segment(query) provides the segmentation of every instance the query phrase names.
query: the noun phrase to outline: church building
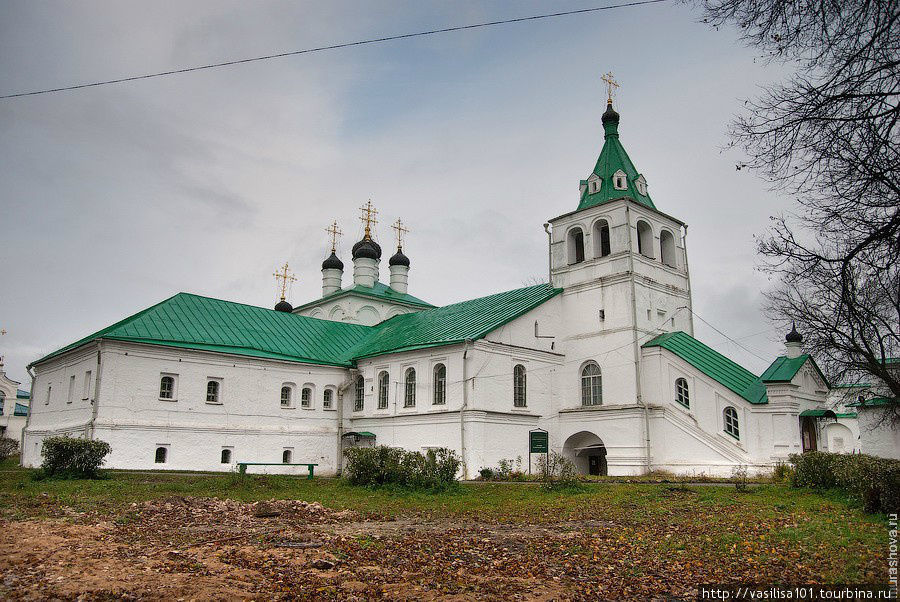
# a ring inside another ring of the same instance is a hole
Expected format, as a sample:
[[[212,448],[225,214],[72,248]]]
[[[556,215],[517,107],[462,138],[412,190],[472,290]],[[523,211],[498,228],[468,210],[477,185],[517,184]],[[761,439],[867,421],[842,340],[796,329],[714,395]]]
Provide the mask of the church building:
[[[388,260],[388,283],[381,283],[383,251],[370,229],[375,211],[370,202],[364,209],[365,234],[352,248],[352,277],[334,246],[322,265],[322,297],[294,308],[283,298],[273,310],[185,293],[178,294],[33,362],[32,404],[23,438],[23,465],[39,466],[42,439],[60,434],[105,440],[113,447],[106,467],[135,469],[232,470],[236,462],[285,464],[313,462],[324,475],[340,472],[344,447],[359,445],[386,445],[421,451],[444,446],[462,457],[464,478],[506,459],[529,458],[529,433],[546,431],[550,449],[569,457],[584,474],[636,475],[659,469],[682,474],[730,475],[735,466],[763,472],[792,454],[814,448],[830,386],[812,358],[802,352],[802,337],[794,330],[787,336],[785,352],[758,376],[694,338],[691,285],[684,222],[658,208],[650,196],[648,178],[636,169],[619,139],[620,118],[610,98],[601,120],[604,140],[597,162],[580,185],[570,211],[548,220],[549,282],[439,307],[410,294],[411,259],[402,251],[403,224],[397,221],[397,250]],[[270,466],[258,470],[294,472],[291,466]]]

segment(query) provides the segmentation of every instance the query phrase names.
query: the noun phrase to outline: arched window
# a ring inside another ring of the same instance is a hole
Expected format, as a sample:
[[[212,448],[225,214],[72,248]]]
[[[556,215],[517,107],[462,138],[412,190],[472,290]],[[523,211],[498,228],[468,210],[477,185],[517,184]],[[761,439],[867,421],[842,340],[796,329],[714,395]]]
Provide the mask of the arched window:
[[[583,367],[581,375],[582,406],[597,406],[602,404],[602,377],[600,368],[595,362],[590,362]]]
[[[170,376],[162,376],[160,381],[159,399],[174,399],[174,377]]]
[[[651,227],[647,222],[641,220],[637,222],[637,236],[638,250],[639,254],[643,255],[650,258],[654,257],[653,250],[653,235]]]
[[[378,385],[378,409],[385,409],[388,407],[389,385],[389,375],[387,371],[383,371],[379,374]]]
[[[404,384],[405,393],[404,398],[404,407],[411,407],[415,406],[416,398],[416,372],[414,368],[408,368],[405,373]]]
[[[166,463],[167,459],[167,448],[162,446],[156,448],[155,455],[155,463]]]
[[[589,182],[589,194],[593,194],[599,191],[601,185],[601,181],[597,178],[593,179]]]
[[[283,385],[281,389],[280,398],[280,403],[281,407],[291,407],[292,403],[292,387],[288,385]]]
[[[0,392],[0,415],[2,415],[4,410],[5,404],[5,392],[1,391]]]
[[[292,454],[291,450],[284,450],[282,456],[282,463],[285,464],[290,464],[292,459]]]
[[[363,375],[358,375],[356,379],[355,388],[355,392],[354,411],[361,412],[364,408],[364,397],[365,381]]]
[[[577,227],[569,231],[567,238],[568,264],[574,264],[579,263],[584,261],[584,235],[582,229]]]
[[[230,464],[232,459],[232,450],[225,448],[227,449],[222,449],[221,454],[221,464]]]
[[[333,404],[334,392],[332,389],[325,389],[323,393],[323,409],[331,409]]]
[[[594,240],[594,253],[595,257],[604,257],[609,255],[611,251],[610,238],[610,230],[608,222],[605,220],[599,220],[594,225],[594,230],[593,234]]]
[[[312,390],[310,387],[304,387],[301,391],[301,407],[307,408],[311,406]]]
[[[661,262],[670,267],[677,267],[677,255],[674,235],[669,230],[662,230],[660,235]]]
[[[683,378],[678,378],[675,382],[676,402],[686,407],[690,407],[688,382]]]
[[[442,405],[446,403],[446,368],[444,364],[440,363],[434,366],[433,373],[433,405]]]
[[[219,403],[219,393],[220,383],[215,380],[210,380],[207,382],[206,401],[208,403],[212,403],[214,404]]]
[[[723,411],[724,431],[738,440],[740,435],[737,410],[734,407],[728,406]]]
[[[627,190],[627,177],[624,171],[618,170],[613,176],[613,187],[617,190]]]
[[[514,365],[513,376],[513,397],[514,407],[526,407],[527,403],[527,378],[525,366],[521,364]]]

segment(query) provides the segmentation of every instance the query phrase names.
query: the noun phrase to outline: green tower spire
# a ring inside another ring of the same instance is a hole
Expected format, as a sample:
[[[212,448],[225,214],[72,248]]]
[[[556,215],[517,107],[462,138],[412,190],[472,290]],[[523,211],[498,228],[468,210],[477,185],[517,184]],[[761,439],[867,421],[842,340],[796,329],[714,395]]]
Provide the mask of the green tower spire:
[[[580,180],[580,197],[579,210],[622,198],[628,198],[654,209],[655,206],[648,193],[645,179],[638,172],[619,140],[618,128],[620,119],[610,100],[602,117],[605,141],[591,176],[586,180]]]

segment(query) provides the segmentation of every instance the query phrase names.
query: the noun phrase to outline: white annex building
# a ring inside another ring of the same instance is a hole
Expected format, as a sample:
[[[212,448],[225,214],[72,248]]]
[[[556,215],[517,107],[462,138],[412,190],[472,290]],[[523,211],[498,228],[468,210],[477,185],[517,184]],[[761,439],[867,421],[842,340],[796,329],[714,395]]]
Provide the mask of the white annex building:
[[[0,437],[12,439],[20,443],[28,412],[29,393],[18,388],[19,383],[7,377],[4,367],[3,358],[0,356]]]
[[[333,252],[322,265],[323,297],[295,308],[283,300],[274,310],[180,293],[34,362],[31,410],[24,436],[23,465],[39,465],[42,438],[62,434],[106,440],[112,447],[108,468],[231,470],[236,462],[287,463],[314,462],[324,474],[340,471],[343,446],[379,444],[418,450],[446,446],[461,455],[466,477],[503,459],[528,458],[529,431],[547,430],[551,447],[572,459],[584,474],[632,475],[654,470],[727,475],[739,464],[758,472],[825,441],[838,448],[838,438],[826,435],[828,383],[794,331],[787,338],[786,351],[759,377],[693,338],[692,299],[683,221],[657,209],[648,192],[648,181],[634,166],[619,140],[619,116],[610,103],[602,117],[605,140],[596,165],[580,184],[577,207],[548,221],[550,282],[438,308],[408,293],[409,260],[400,249],[388,260],[389,284],[380,283],[382,250],[368,231],[352,248],[352,281],[345,287],[344,263]],[[855,443],[844,433],[842,448],[851,452]]]

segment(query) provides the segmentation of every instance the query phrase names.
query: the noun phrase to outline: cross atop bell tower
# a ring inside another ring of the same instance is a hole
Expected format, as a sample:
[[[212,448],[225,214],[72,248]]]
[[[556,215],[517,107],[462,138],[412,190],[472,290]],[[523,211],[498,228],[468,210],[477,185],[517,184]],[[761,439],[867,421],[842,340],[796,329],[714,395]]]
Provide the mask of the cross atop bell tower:
[[[376,217],[378,212],[372,204],[371,200],[369,200],[366,205],[360,208],[362,214],[360,219],[365,225],[364,236],[364,240],[372,240],[371,231],[372,226],[378,223]]]
[[[601,80],[605,82],[607,86],[608,96],[608,104],[612,105],[615,91],[620,85],[614,78],[613,74],[610,71],[601,77]]]

